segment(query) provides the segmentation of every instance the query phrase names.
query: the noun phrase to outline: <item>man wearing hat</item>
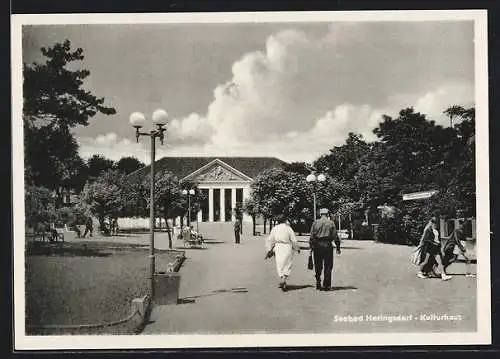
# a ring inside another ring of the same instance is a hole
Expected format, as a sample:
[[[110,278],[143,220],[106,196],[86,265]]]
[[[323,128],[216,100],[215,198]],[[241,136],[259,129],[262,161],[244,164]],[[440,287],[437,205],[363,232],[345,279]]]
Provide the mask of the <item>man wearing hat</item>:
[[[314,221],[310,233],[310,246],[313,251],[316,282],[316,290],[330,291],[331,287],[331,277],[333,266],[333,241],[335,242],[337,254],[340,254],[340,240],[337,234],[335,223],[328,218],[329,209],[323,208],[320,211],[320,218]],[[321,276],[324,268],[323,286],[321,284]]]

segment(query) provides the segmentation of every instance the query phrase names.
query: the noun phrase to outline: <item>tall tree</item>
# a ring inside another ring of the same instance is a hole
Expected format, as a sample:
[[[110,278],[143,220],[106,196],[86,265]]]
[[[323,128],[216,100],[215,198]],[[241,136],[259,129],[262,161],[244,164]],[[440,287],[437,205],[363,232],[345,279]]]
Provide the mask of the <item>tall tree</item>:
[[[314,171],[313,166],[307,163],[303,162],[291,162],[293,163],[289,163],[284,166],[284,170],[289,172],[293,172],[306,176],[312,172]]]
[[[328,154],[320,156],[313,164],[317,171],[326,174],[340,182],[345,186],[347,191],[346,195],[353,201],[359,200],[360,194],[355,185],[355,177],[359,169],[361,163],[361,159],[370,151],[370,145],[366,143],[361,134],[350,132],[344,145],[332,147]]]
[[[67,40],[48,48],[42,47],[41,52],[46,59],[44,63],[23,64],[23,117],[25,137],[25,166],[31,176],[30,180],[37,186],[44,186],[61,194],[61,188],[73,185],[73,177],[79,176],[81,168],[81,160],[78,155],[78,146],[71,131],[77,125],[86,126],[90,118],[99,113],[110,115],[117,113],[114,108],[105,106],[103,98],[99,98],[83,88],[84,80],[91,74],[87,69],[69,69],[70,65],[74,68],[75,62],[84,60],[83,49],[79,48],[72,51],[70,41]]]
[[[125,174],[128,174],[133,172],[145,166],[145,164],[140,161],[135,157],[121,157],[116,163],[116,169],[121,172]]]
[[[90,181],[98,177],[105,172],[106,172],[115,168],[115,162],[100,155],[94,155],[87,160],[87,176]]]
[[[125,180],[123,175],[116,171],[110,170],[103,173],[93,181],[86,184],[80,195],[79,202],[79,206],[87,210],[98,218],[101,230],[104,231],[104,223],[106,219],[118,218],[123,211],[124,204],[125,204],[123,192],[123,188],[125,187]]]

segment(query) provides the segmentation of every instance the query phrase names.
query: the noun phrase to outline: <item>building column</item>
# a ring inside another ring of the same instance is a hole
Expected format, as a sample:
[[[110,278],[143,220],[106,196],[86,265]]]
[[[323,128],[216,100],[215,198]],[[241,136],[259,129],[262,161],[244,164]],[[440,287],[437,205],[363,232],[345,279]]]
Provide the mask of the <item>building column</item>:
[[[202,222],[202,212],[200,209],[197,213],[197,220],[198,222]]]
[[[213,201],[214,201],[213,194],[213,188],[209,188],[208,204],[209,206],[209,217],[208,221],[211,222],[215,221],[214,220]]]
[[[220,199],[219,197],[220,203],[220,220],[221,222],[225,222],[225,189],[223,188],[221,188],[219,192],[220,194]]]
[[[231,198],[232,214],[231,216],[233,223],[236,219],[235,215],[236,201],[236,188],[232,188],[231,191]]]

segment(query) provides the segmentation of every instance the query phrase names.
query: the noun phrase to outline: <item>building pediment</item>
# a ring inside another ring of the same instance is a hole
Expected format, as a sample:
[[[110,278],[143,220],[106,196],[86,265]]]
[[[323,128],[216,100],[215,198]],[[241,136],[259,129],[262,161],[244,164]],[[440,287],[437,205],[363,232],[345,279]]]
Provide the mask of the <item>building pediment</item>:
[[[189,180],[194,181],[199,183],[210,182],[210,183],[217,182],[229,182],[233,181],[242,182],[248,182],[252,180],[251,178],[220,160],[216,159],[185,177],[183,180]]]

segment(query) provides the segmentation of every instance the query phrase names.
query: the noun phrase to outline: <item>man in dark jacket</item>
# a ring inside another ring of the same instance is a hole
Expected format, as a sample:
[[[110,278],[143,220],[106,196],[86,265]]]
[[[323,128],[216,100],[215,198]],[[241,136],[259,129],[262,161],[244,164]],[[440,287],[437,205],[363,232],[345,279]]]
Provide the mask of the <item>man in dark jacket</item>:
[[[83,238],[85,238],[88,232],[90,237],[94,236],[93,235],[93,224],[92,217],[89,216],[86,221],[85,224],[85,232],[84,230]]]
[[[236,219],[234,225],[235,243],[238,244],[240,243],[241,226],[241,222],[240,219]]]
[[[328,218],[328,209],[322,208],[320,211],[321,218],[313,222],[310,233],[310,246],[313,251],[316,282],[316,289],[319,290],[327,291],[331,290],[331,278],[333,266],[333,246],[332,242],[335,242],[337,255],[341,253],[340,248],[340,240],[337,234],[335,223]],[[323,285],[321,285],[321,276],[324,268]]]

